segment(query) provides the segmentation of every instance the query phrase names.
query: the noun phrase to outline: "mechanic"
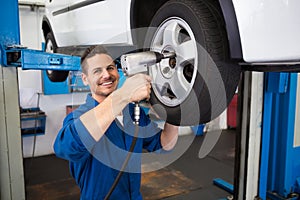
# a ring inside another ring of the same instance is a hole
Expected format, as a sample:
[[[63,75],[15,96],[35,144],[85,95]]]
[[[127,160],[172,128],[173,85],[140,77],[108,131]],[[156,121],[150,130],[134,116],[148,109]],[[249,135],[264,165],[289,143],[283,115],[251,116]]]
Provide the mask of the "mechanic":
[[[103,46],[90,46],[81,57],[82,77],[83,83],[90,86],[90,92],[87,96],[85,103],[71,113],[67,115],[54,143],[54,149],[56,156],[68,160],[71,174],[80,188],[81,192],[81,199],[104,199],[112,185],[119,171],[133,139],[133,134],[135,126],[133,123],[133,111],[134,107],[133,102],[138,102],[145,99],[149,99],[151,90],[151,79],[148,75],[140,74],[127,78],[122,87],[118,89],[119,75],[117,68],[112,58]],[[142,108],[139,125],[140,126],[138,138],[132,156],[129,161],[128,165],[111,195],[109,199],[143,199],[140,192],[141,178],[141,158],[142,150],[145,149],[150,152],[166,152],[171,150],[175,146],[178,136],[178,127],[167,123],[166,122],[162,131],[157,124],[150,120]]]

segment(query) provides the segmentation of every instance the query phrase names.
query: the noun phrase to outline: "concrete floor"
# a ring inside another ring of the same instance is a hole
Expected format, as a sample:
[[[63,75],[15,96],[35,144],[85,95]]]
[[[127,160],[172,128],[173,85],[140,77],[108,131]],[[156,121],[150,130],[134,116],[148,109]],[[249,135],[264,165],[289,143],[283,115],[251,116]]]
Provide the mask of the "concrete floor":
[[[213,179],[220,178],[233,185],[234,175],[234,163],[235,141],[236,130],[224,130],[216,145],[210,153],[204,159],[199,159],[198,155],[204,136],[197,136],[184,154],[174,162],[161,170],[153,173],[145,179],[147,184],[142,185],[141,191],[145,200],[156,199],[178,200],[180,199],[197,200],[201,199],[206,200],[213,200],[226,199],[231,194],[213,184]],[[42,199],[49,200],[58,200],[79,199],[79,190],[69,173],[68,162],[64,160],[56,158],[54,154],[35,158],[28,158],[24,159],[25,182],[26,188],[26,200],[33,200]],[[179,140],[184,140],[195,136],[191,135],[182,135]],[[142,176],[146,178],[146,174]],[[152,184],[152,188],[148,187]]]

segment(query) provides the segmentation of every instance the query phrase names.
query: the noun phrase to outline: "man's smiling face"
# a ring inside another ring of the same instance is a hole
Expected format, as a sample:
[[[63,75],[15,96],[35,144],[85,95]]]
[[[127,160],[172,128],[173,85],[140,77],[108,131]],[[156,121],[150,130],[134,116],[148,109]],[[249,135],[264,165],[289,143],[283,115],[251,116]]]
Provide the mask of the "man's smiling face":
[[[82,74],[82,78],[83,82],[87,85],[89,85],[92,95],[98,102],[101,102],[110,94],[117,88],[119,79],[119,74],[116,66],[113,60],[109,55],[105,54],[96,54],[96,55],[87,59],[87,72]]]

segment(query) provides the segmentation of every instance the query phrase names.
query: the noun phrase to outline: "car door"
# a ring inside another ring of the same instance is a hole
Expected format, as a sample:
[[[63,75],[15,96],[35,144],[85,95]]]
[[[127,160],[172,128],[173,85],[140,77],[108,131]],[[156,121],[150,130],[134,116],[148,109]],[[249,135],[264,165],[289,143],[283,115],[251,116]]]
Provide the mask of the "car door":
[[[74,40],[65,45],[74,45],[74,42],[78,45],[101,44],[126,44],[129,42],[128,37],[129,32],[127,28],[129,24],[129,16],[130,0],[70,0],[69,9],[69,21],[72,25],[72,35]]]
[[[74,36],[72,34],[72,25],[70,22],[70,13],[68,12],[68,8],[70,3],[69,0],[46,0],[45,2],[46,10],[45,10],[47,18],[50,23],[51,28],[58,46],[64,46],[64,43],[68,43],[66,42],[71,41]]]

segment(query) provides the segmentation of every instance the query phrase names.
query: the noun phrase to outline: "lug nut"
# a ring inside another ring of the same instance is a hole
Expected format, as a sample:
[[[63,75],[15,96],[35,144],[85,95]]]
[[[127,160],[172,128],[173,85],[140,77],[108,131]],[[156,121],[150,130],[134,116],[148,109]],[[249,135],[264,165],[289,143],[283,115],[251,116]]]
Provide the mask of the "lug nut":
[[[174,58],[170,58],[169,61],[169,65],[173,70],[175,68],[176,64],[176,59]]]

